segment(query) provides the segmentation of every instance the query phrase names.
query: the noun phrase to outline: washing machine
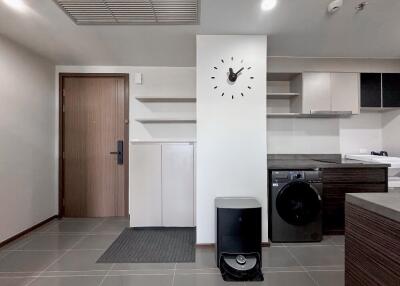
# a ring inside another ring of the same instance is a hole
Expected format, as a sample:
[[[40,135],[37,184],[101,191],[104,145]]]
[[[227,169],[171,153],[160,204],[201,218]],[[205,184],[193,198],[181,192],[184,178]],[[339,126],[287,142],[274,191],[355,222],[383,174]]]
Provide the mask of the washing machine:
[[[322,172],[319,170],[278,170],[270,172],[269,197],[269,237],[272,242],[316,242],[322,240]]]

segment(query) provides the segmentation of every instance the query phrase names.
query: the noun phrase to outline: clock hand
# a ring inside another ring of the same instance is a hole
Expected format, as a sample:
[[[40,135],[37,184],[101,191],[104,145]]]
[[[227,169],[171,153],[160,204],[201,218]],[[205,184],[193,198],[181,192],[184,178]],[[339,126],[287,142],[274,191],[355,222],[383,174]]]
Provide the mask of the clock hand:
[[[231,68],[229,68],[229,72],[230,74],[234,74],[233,69]]]
[[[236,76],[237,75],[242,71],[244,70],[244,67],[241,68],[241,69],[236,72]]]

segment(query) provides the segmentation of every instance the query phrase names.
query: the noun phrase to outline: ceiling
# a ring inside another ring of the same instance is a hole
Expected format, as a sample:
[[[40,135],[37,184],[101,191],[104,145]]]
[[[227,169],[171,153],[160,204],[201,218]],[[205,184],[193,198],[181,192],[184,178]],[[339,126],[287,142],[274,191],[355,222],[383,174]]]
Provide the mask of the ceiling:
[[[396,58],[400,58],[400,16],[400,0],[368,0],[369,4],[365,11],[357,13],[354,7],[362,0],[346,0],[342,9],[332,16],[326,13],[329,0],[279,0],[278,6],[272,11],[264,12],[260,11],[260,0],[201,0],[200,25],[156,26],[131,25],[127,26],[78,26],[51,0],[25,0],[30,8],[23,14],[10,9],[0,0],[0,33],[9,38],[48,58],[57,64],[80,65],[124,65],[147,66],[194,66],[196,59],[196,34],[268,34],[268,56],[314,57]]]

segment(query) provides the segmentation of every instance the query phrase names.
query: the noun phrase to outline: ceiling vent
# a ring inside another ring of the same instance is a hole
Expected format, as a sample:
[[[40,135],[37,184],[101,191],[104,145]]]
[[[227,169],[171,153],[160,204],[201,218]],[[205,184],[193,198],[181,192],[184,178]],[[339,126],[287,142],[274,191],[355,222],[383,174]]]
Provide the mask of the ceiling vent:
[[[200,0],[54,0],[63,11],[78,25],[195,25],[199,24],[199,12]]]

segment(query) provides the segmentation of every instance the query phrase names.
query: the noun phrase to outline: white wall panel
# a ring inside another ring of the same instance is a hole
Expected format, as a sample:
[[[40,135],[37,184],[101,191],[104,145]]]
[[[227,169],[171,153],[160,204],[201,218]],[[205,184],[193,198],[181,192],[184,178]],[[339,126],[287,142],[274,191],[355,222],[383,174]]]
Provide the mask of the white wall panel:
[[[214,230],[215,217],[214,200],[216,196],[237,196],[256,197],[263,206],[263,241],[267,241],[267,221],[266,138],[266,38],[262,36],[197,36],[197,173],[197,243],[211,243],[215,241]],[[236,70],[243,66],[245,69],[235,84],[228,83],[226,74],[230,66]],[[251,91],[247,88],[251,84]],[[213,69],[218,66],[218,70]],[[244,96],[239,95],[243,92]]]

